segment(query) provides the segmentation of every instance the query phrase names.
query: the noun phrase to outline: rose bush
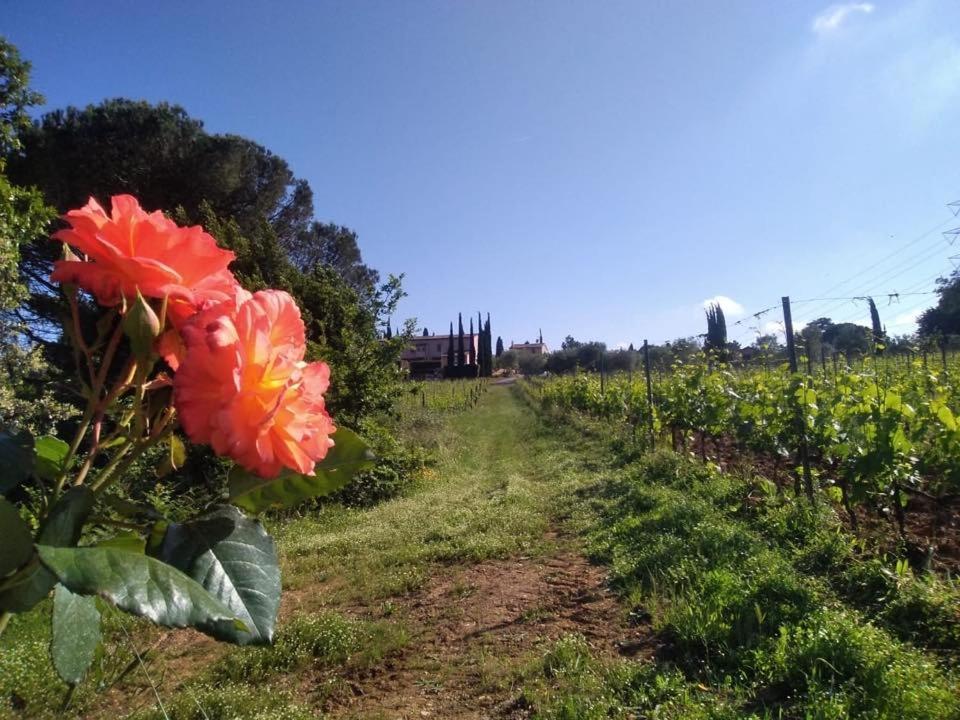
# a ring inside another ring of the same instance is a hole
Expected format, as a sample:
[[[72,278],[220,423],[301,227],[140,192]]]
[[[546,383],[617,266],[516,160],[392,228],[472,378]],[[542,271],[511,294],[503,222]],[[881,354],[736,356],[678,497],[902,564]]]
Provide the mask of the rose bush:
[[[181,227],[158,212],[147,213],[133,196],[113,196],[110,215],[94,200],[64,216],[69,227],[53,236],[64,243],[64,258],[56,263],[51,279],[61,283],[72,310],[63,330],[73,345],[79,370],[76,383],[87,403],[73,438],[35,437],[25,430],[0,432],[0,523],[5,539],[0,548],[0,633],[12,613],[28,611],[53,592],[51,653],[58,672],[71,686],[81,679],[95,656],[99,638],[97,595],[121,609],[169,627],[194,627],[219,639],[240,644],[272,642],[280,595],[280,574],[274,542],[252,514],[335,492],[373,461],[368,448],[353,432],[334,425],[323,399],[330,385],[330,368],[323,362],[306,363],[306,336],[299,309],[290,294],[272,289],[251,294],[242,288],[228,268],[233,256],[200,227]],[[117,481],[161,447],[164,455],[156,474],[161,478],[183,464],[186,450],[179,429],[190,442],[209,445],[215,453],[236,462],[227,480],[226,501],[185,522],[168,522],[153,508],[131,502],[116,493]],[[94,338],[80,321],[79,303],[84,292],[105,308]],[[125,533],[112,539],[108,531],[119,526]]]

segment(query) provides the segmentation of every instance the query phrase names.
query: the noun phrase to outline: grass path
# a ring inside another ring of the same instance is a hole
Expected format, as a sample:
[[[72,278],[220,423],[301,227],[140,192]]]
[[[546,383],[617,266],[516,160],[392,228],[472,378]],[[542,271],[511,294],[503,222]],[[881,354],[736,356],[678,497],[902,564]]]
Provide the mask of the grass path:
[[[605,572],[587,562],[561,518],[576,519],[580,493],[603,481],[603,467],[591,467],[589,448],[569,445],[550,435],[511,386],[493,386],[475,410],[450,417],[433,429],[438,460],[417,489],[405,496],[362,511],[336,507],[274,527],[280,545],[285,590],[277,645],[264,649],[226,649],[196,634],[173,633],[152,673],[163,678],[158,689],[170,717],[197,718],[339,717],[346,718],[472,718],[528,716],[516,694],[524,669],[543,653],[547,643],[569,633],[583,634],[600,654],[645,652],[643,631],[627,627],[625,614],[606,586]],[[142,676],[134,676],[87,717],[120,717],[139,707],[135,717],[162,717]]]

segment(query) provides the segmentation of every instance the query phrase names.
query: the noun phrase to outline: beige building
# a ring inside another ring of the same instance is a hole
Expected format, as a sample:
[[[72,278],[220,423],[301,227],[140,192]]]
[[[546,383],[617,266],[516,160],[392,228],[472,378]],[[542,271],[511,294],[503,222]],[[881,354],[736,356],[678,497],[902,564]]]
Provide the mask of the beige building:
[[[441,372],[447,365],[447,354],[450,335],[440,335],[418,336],[412,337],[410,345],[401,353],[401,367],[409,371],[412,377],[427,377]],[[465,360],[469,362],[471,345],[473,349],[473,357],[475,362],[479,352],[479,334],[464,333],[464,346]],[[453,344],[455,357],[458,350],[459,337],[456,333],[453,337]]]
[[[538,342],[532,343],[526,342],[524,343],[511,343],[509,350],[519,354],[538,355],[548,354],[549,350],[546,344],[542,342]]]

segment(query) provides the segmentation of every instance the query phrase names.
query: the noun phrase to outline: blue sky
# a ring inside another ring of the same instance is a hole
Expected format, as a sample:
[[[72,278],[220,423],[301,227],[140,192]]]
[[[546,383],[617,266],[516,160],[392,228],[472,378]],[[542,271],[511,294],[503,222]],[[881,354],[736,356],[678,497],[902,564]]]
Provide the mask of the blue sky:
[[[532,2],[211,2],[3,2],[0,28],[34,64],[34,84],[53,108],[119,96],[177,102],[212,130],[249,136],[284,157],[314,188],[317,216],[357,229],[366,260],[383,272],[405,273],[407,293],[398,317],[415,316],[431,330],[442,331],[457,312],[491,311],[495,333],[508,342],[534,338],[539,327],[552,347],[566,335],[618,344],[702,333],[704,300],[723,295],[727,311],[731,337],[749,341],[753,326],[775,328],[777,309],[754,321],[748,314],[777,304],[784,293],[798,299],[875,294],[888,329],[901,333],[932,296],[914,295],[888,305],[887,292],[928,291],[960,248],[948,245],[941,232],[960,225],[945,204],[960,199],[960,4],[953,0],[850,2]],[[794,306],[799,322],[825,313],[838,320],[866,318],[863,303],[818,300]]]

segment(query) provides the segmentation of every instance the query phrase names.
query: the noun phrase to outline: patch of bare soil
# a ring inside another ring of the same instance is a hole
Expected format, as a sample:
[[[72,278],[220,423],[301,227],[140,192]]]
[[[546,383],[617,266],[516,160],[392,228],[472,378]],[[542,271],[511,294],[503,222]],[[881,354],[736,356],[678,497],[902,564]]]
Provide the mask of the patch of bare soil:
[[[404,617],[415,634],[406,650],[362,677],[351,678],[352,694],[333,701],[324,710],[333,718],[386,718],[401,720],[429,718],[477,719],[525,717],[523,708],[517,707],[511,683],[511,668],[520,667],[541,652],[544,644],[571,632],[583,635],[599,655],[651,656],[657,649],[657,641],[649,625],[632,625],[608,586],[605,572],[575,552],[561,551],[547,557],[495,560],[450,570],[438,576],[421,591],[398,601],[395,612]]]

